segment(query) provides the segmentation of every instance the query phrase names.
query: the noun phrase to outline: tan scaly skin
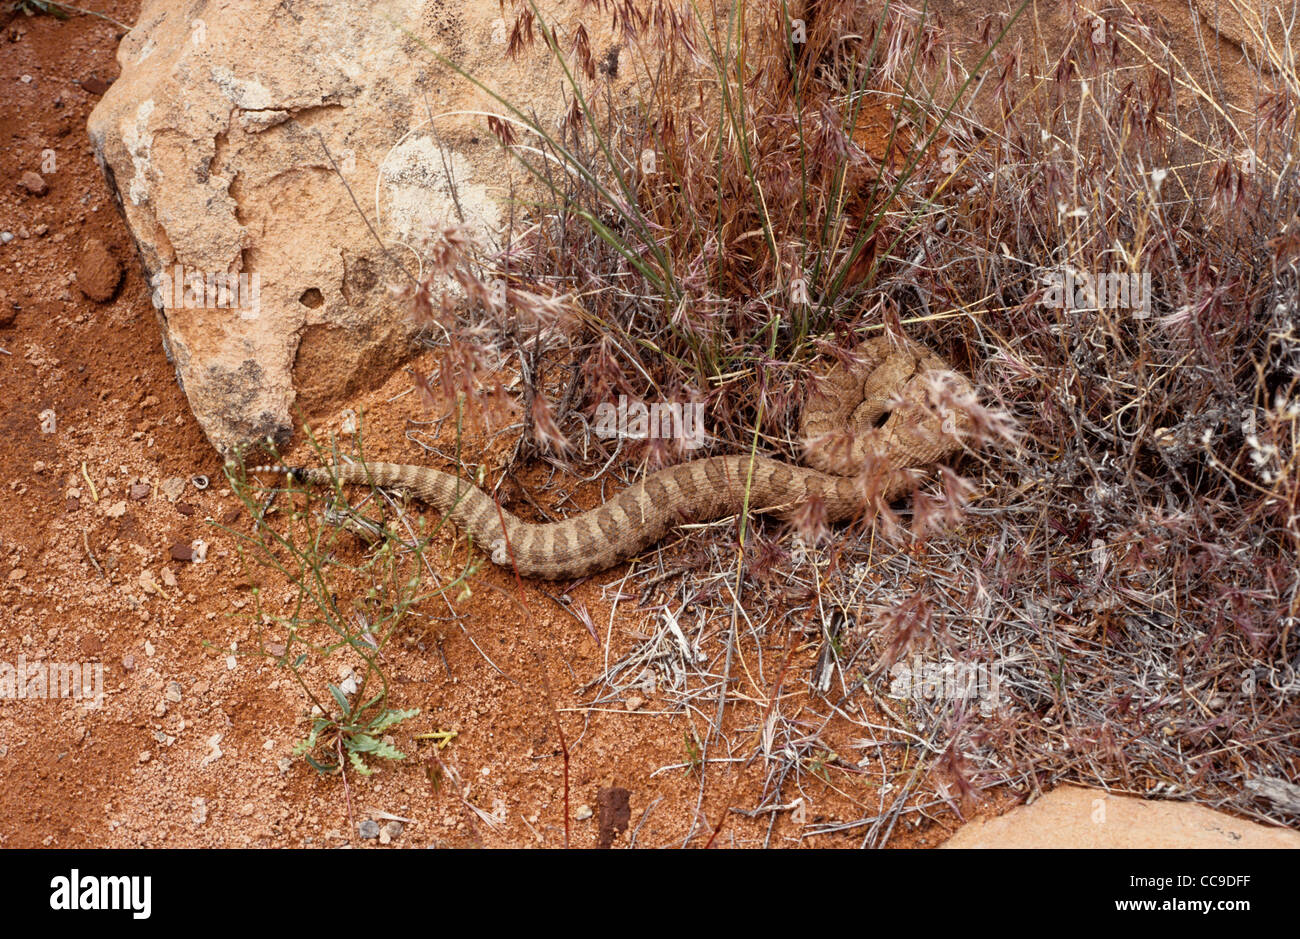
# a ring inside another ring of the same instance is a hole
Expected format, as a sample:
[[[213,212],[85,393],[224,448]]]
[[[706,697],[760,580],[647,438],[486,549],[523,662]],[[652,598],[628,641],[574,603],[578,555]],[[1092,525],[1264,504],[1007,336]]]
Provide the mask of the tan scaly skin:
[[[678,524],[710,521],[748,511],[788,518],[815,499],[829,524],[860,516],[875,499],[893,502],[912,484],[904,469],[926,467],[960,447],[958,436],[965,427],[965,417],[954,412],[946,428],[933,410],[922,406],[926,372],[948,369],[944,362],[923,346],[882,336],[859,346],[853,366],[835,366],[804,405],[802,431],[808,468],[757,456],[731,455],[697,460],[652,473],[602,505],[559,522],[527,523],[498,505],[486,492],[454,475],[418,465],[381,463],[339,465],[332,470],[258,466],[250,472],[286,472],[309,483],[328,484],[332,473],[341,483],[360,483],[404,489],[446,516],[479,544],[492,546],[492,560],[525,576],[559,581],[599,572],[638,555]],[[963,390],[970,390],[964,379],[957,379]]]

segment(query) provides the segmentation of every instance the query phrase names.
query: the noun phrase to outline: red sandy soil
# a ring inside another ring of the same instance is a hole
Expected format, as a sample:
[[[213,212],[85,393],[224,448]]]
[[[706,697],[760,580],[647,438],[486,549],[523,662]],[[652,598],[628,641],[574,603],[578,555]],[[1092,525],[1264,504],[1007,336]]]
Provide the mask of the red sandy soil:
[[[192,418],[164,353],[147,286],[127,232],[92,156],[85,129],[97,85],[114,79],[118,27],[87,15],[66,20],[5,14],[1,17],[0,228],[16,235],[0,255],[0,662],[94,662],[103,664],[105,698],[99,709],[61,700],[0,700],[0,844],[7,846],[377,846],[357,835],[356,822],[389,814],[407,820],[394,846],[561,846],[565,839],[565,767],[557,731],[557,709],[569,750],[570,843],[589,847],[600,839],[602,790],[618,786],[630,792],[630,823],[613,845],[680,845],[691,829],[695,845],[757,845],[767,837],[771,817],[737,814],[764,802],[762,761],[711,764],[703,779],[686,764],[685,734],[707,732],[714,701],[688,713],[666,710],[664,697],[648,689],[641,700],[590,704],[598,694],[582,687],[636,642],[655,614],[624,598],[615,613],[597,583],[582,584],[561,601],[563,586],[523,585],[494,568],[481,575],[470,597],[455,603],[465,629],[438,621],[386,653],[394,706],[422,709],[393,733],[408,760],[384,765],[373,778],[322,776],[290,753],[306,731],[307,701],[272,659],[228,653],[256,642],[248,617],[251,583],[285,588],[243,569],[231,540],[207,520],[248,530],[214,453]],[[777,812],[771,845],[857,845],[863,831],[803,838],[804,826],[875,815],[880,801],[878,770],[833,768],[823,778],[805,771],[802,792],[782,792],[782,803],[804,796],[807,813]],[[748,758],[786,651],[786,631],[773,624],[761,668],[743,643],[724,728],[710,756]],[[425,456],[403,436],[409,418],[422,418],[404,372],[364,398],[370,457],[418,462]],[[84,297],[74,278],[86,241],[101,238],[126,272],[114,300],[100,304]],[[901,821],[889,845],[937,845],[961,822],[948,810]],[[798,637],[781,691],[819,715],[829,708],[804,692],[819,647]],[[40,169],[46,149],[57,157],[43,197],[18,188],[23,171]],[[862,730],[836,718],[822,737],[848,755]],[[445,572],[454,571],[465,550],[449,531],[436,541]],[[205,563],[172,560],[171,547],[199,539],[210,545]],[[440,730],[458,732],[443,751],[414,735]],[[108,14],[132,23],[136,4],[114,1]],[[55,432],[42,432],[40,413],[55,411]],[[185,481],[174,500],[161,487],[174,477]],[[578,490],[583,506],[600,499],[591,486]],[[213,480],[202,492],[188,481],[197,473]],[[584,607],[595,625],[595,635],[574,614]],[[976,807],[986,815],[1012,795]]]

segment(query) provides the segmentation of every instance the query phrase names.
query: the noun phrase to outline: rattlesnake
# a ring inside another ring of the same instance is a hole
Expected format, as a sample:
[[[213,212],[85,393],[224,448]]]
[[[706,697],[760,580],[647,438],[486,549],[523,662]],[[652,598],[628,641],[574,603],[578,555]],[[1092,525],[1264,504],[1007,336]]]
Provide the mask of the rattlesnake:
[[[339,465],[332,469],[261,466],[249,472],[281,472],[308,483],[362,483],[404,489],[445,515],[479,544],[492,546],[492,560],[527,577],[558,580],[596,573],[639,554],[678,524],[709,521],[747,511],[789,518],[805,506],[820,505],[827,524],[862,514],[872,497],[887,502],[899,497],[909,486],[908,468],[924,467],[960,447],[959,436],[969,422],[961,410],[926,407],[923,398],[934,385],[928,375],[942,371],[963,393],[971,390],[964,378],[951,374],[941,358],[915,342],[882,336],[859,345],[851,364],[832,367],[805,402],[801,421],[807,467],[744,454],[696,460],[654,472],[596,508],[555,523],[528,523],[514,516],[481,489],[453,475],[423,466],[377,462]]]

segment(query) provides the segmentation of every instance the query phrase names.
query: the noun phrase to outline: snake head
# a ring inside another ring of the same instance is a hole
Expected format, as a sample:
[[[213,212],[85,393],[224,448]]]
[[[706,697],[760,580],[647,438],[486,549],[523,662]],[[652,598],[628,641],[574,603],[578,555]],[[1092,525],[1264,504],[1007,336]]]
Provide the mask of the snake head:
[[[864,344],[855,363],[836,367],[825,377],[824,388],[809,397],[804,420],[806,462],[823,472],[838,475],[858,475],[869,471],[869,464],[882,463],[893,469],[924,467],[961,448],[974,426],[970,414],[979,407],[972,384],[926,347],[910,340],[882,335]]]
[[[876,429],[871,444],[879,455],[899,467],[917,467],[929,465],[960,449],[974,427],[972,412],[980,408],[977,397],[969,381],[959,374],[945,368],[920,369],[898,389],[886,420]]]

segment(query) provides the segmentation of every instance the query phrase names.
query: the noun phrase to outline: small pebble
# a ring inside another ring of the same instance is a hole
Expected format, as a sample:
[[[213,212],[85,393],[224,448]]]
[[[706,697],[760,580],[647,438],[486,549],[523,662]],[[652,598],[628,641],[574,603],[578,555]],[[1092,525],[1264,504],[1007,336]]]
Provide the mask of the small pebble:
[[[21,175],[18,186],[30,194],[36,196],[44,196],[48,191],[48,185],[43,177],[38,173],[28,170]]]
[[[358,823],[358,833],[361,838],[366,839],[375,839],[379,837],[380,833],[380,827],[376,821],[368,819]]]
[[[590,806],[583,804],[576,809],[574,817],[578,821],[583,821],[589,819],[593,816],[593,811]]]
[[[82,293],[89,298],[98,302],[107,302],[114,297],[122,280],[123,270],[121,265],[101,240],[96,238],[88,238],[84,245],[77,271],[77,284]]]

